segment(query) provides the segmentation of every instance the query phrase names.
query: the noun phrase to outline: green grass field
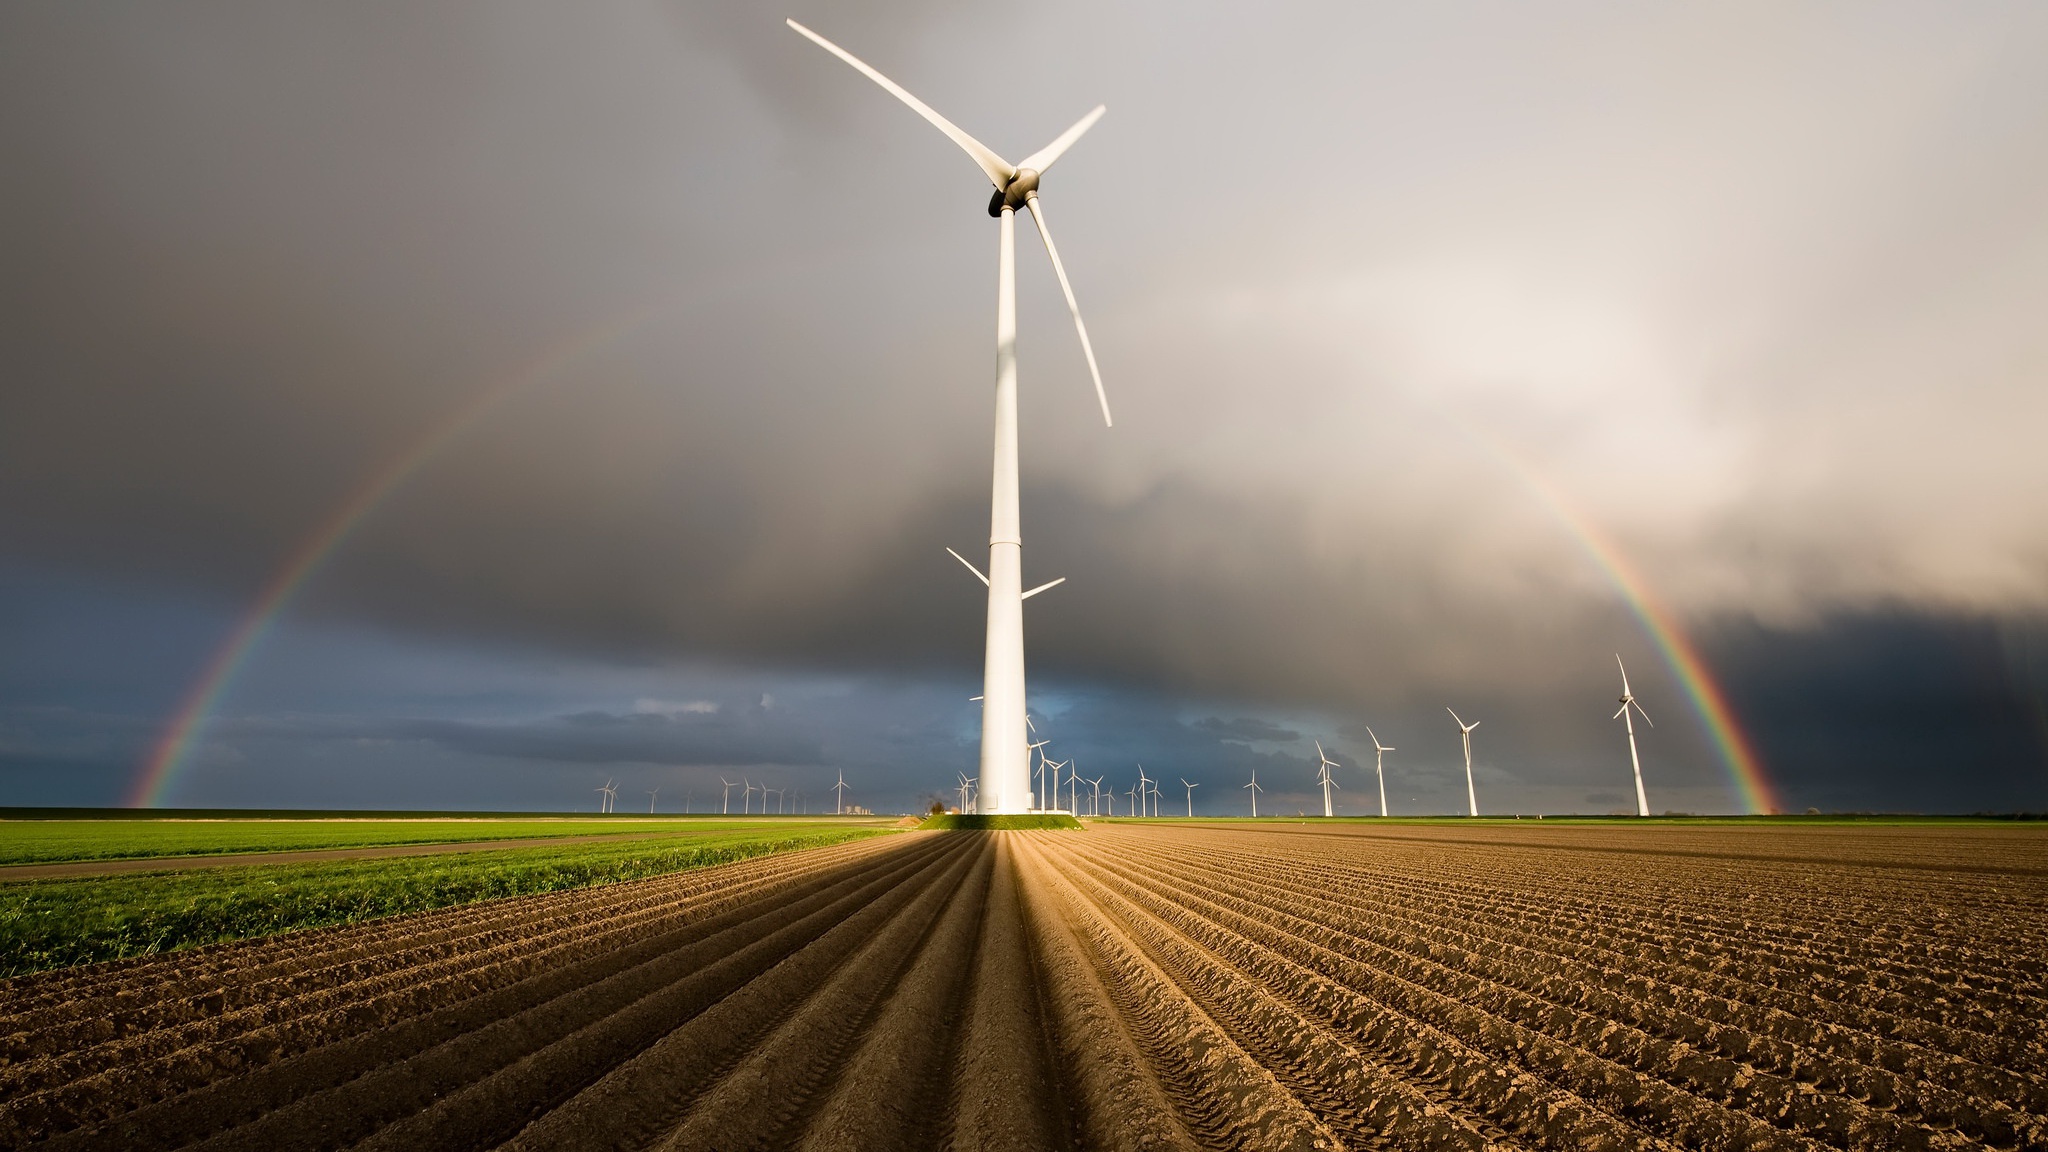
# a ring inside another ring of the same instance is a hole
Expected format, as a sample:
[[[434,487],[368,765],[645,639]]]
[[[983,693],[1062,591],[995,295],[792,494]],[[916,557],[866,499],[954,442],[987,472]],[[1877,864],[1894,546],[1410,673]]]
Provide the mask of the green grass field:
[[[617,882],[885,834],[882,828],[815,821],[763,821],[737,828],[705,828],[700,835],[672,837],[656,834],[642,840],[311,864],[251,865],[0,884],[0,977],[318,926],[341,924],[485,900]]]
[[[178,817],[150,820],[128,818],[58,819],[0,819],[0,865],[457,842],[618,834],[701,834],[752,829],[789,822],[775,817],[663,816],[552,817],[471,815],[462,817],[398,818],[385,814],[377,817],[339,818],[325,815],[279,818]],[[840,827],[848,818],[818,818]]]

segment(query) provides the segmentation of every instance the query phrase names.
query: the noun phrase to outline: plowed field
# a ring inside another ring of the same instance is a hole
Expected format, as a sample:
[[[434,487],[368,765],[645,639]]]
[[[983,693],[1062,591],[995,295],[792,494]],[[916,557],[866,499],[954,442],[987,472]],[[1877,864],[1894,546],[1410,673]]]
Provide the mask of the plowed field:
[[[1826,831],[1316,826],[1095,827],[1083,832],[906,834],[664,877],[14,979],[0,984],[0,1146],[145,1148],[1201,1148],[1479,1147],[1933,1148],[2048,1147],[2048,837],[2028,829],[1834,829]]]

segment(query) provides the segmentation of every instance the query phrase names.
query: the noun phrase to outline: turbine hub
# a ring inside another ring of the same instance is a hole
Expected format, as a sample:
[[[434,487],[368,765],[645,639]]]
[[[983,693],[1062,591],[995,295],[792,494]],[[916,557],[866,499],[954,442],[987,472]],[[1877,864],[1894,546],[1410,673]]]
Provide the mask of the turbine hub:
[[[1015,211],[1023,208],[1028,200],[1037,194],[1040,172],[1030,169],[1019,169],[1007,186],[994,192],[989,203],[989,215],[993,218],[998,217],[1005,208]]]

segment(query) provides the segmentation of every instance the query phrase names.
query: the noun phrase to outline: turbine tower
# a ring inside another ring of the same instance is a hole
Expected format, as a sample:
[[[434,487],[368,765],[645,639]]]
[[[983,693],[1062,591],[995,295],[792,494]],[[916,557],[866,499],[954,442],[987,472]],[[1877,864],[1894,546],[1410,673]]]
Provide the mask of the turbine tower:
[[[1338,764],[1328,758],[1318,740],[1316,744],[1320,761],[1318,782],[1323,790],[1325,817],[1333,817],[1334,813],[1330,789],[1341,786],[1336,786],[1329,770]]]
[[[843,793],[847,785],[843,778],[843,768],[838,773],[838,779],[834,789],[837,797],[835,807],[835,816],[844,814]]]
[[[792,19],[788,26],[847,63],[903,102],[966,151],[994,187],[987,211],[999,221],[996,382],[990,540],[987,572],[973,570],[987,587],[982,739],[978,767],[983,805],[991,813],[1022,813],[1032,806],[1026,713],[1022,601],[1060,581],[1024,591],[1022,582],[1018,463],[1015,256],[1015,213],[1028,208],[1043,242],[1075,323],[1107,426],[1112,422],[1096,360],[1069,281],[1048,228],[1039,197],[1041,177],[1107,110],[1099,105],[1039,151],[1014,166],[871,67]]]
[[[1256,772],[1254,768],[1250,783],[1243,787],[1251,790],[1252,802],[1252,817],[1256,818],[1258,814],[1257,809],[1257,796],[1261,789],[1256,780]]]
[[[1380,744],[1372,730],[1367,726],[1368,735],[1373,741],[1376,752],[1376,769],[1382,818],[1387,817],[1388,813],[1384,782],[1384,776],[1383,757],[1385,752],[1397,750],[1393,747]]]
[[[659,789],[649,790],[650,802],[650,807],[649,811],[651,815],[655,813],[655,804]]]
[[[1613,718],[1624,718],[1627,729],[1635,786],[1638,817],[1645,817],[1649,815],[1630,709],[1643,716],[1647,724],[1654,725],[1631,692],[1620,656],[1616,654],[1617,664],[1620,669],[1623,683],[1623,695],[1619,698],[1621,706]]]
[[[1447,709],[1461,729],[1468,787],[1468,815],[1476,818],[1476,795],[1473,785],[1470,733],[1480,725],[1479,720],[1467,725],[1448,705]]]
[[[1192,789],[1200,785],[1187,782],[1184,778],[1180,778],[1187,790],[1187,814],[1190,819],[1192,818]]]
[[[721,815],[729,815],[729,791],[731,787],[736,786],[734,782],[724,780],[721,775],[721,783],[723,787],[721,806]]]

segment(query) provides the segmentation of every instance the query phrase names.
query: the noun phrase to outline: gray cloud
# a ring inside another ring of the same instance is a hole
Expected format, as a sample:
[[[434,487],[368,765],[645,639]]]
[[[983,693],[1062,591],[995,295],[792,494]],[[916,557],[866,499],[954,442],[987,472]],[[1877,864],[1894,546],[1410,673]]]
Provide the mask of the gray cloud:
[[[1820,14],[1765,5],[1666,11],[1348,8],[1185,12],[1163,38],[1154,12],[1125,6],[962,13],[915,3],[795,13],[884,67],[1004,152],[1033,149],[1099,98],[1112,113],[1048,180],[1047,195],[1120,419],[1103,432],[1056,288],[1035,252],[1022,265],[1027,566],[1072,581],[1030,605],[1033,676],[1133,691],[1419,717],[1455,694],[1519,710],[1537,733],[1563,703],[1606,696],[1610,653],[1646,651],[1614,583],[1578,538],[1590,526],[1701,636],[1884,610],[2024,619],[2048,608],[2048,398],[2038,302],[2048,295],[2046,15],[1904,4]],[[0,246],[0,546],[11,557],[246,601],[356,496],[474,405],[479,414],[422,461],[342,541],[295,611],[447,639],[532,644],[606,661],[712,658],[744,666],[971,675],[980,658],[978,590],[939,549],[986,539],[991,234],[973,167],[907,112],[752,5],[267,9],[17,6],[0,13]],[[615,727],[450,728],[434,739],[628,751],[766,748],[678,722],[624,718]]]

